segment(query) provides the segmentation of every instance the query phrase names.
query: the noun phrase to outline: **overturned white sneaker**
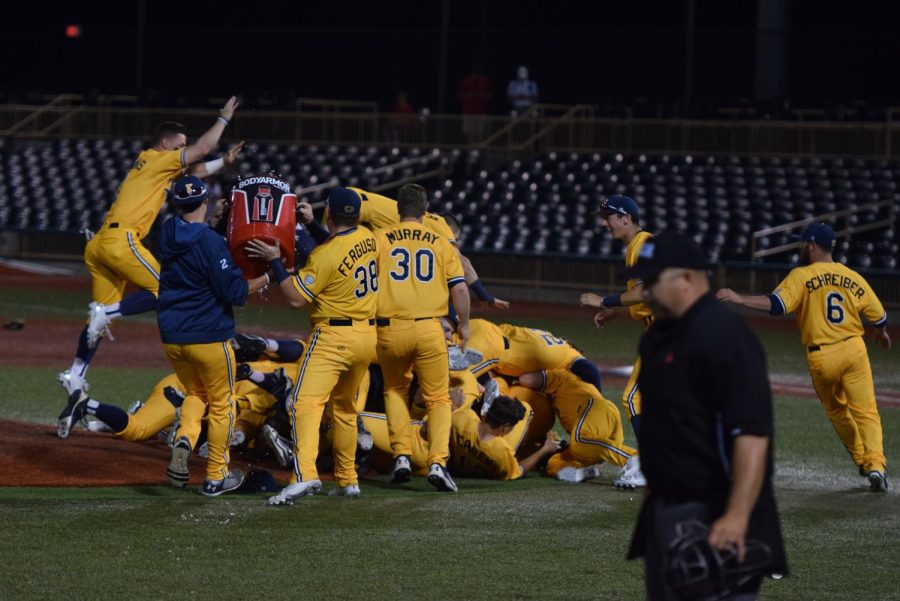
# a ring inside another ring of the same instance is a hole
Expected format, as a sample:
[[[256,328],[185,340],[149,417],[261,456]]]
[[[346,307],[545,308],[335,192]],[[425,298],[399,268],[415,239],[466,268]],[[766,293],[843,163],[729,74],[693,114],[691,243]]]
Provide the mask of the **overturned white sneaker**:
[[[268,505],[291,505],[298,498],[318,494],[321,490],[322,485],[320,480],[310,480],[291,484],[286,487],[278,494],[268,499]]]
[[[328,496],[337,496],[356,497],[360,497],[361,493],[358,485],[349,485],[345,487],[337,486],[332,489],[328,492]]]
[[[594,464],[583,468],[567,467],[561,468],[557,474],[557,479],[564,482],[573,483],[578,483],[587,480],[599,477],[601,472],[601,468],[602,464]]]

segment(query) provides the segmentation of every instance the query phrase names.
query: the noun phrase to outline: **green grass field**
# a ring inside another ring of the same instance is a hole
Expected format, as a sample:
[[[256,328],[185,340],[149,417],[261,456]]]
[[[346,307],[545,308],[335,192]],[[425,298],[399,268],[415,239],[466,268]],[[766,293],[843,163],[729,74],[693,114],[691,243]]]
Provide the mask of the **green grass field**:
[[[569,486],[535,474],[511,484],[462,479],[458,495],[438,495],[422,479],[398,490],[383,477],[362,480],[362,499],[318,497],[300,500],[294,507],[269,508],[263,495],[236,495],[213,499],[164,487],[53,489],[0,487],[0,546],[4,565],[0,575],[0,599],[314,598],[319,599],[643,599],[642,564],[623,560],[640,497],[613,489],[608,476],[588,483]],[[776,483],[792,576],[765,584],[762,599],[899,599],[900,509],[896,488],[884,496],[869,493],[814,399],[776,397]],[[0,416],[51,423],[63,402],[55,378],[58,367],[0,368],[6,394],[0,405]],[[569,337],[589,355],[611,363],[632,361],[638,331],[626,324],[612,324],[598,337],[588,320],[512,320]],[[5,317],[72,319],[81,316],[86,294],[4,289],[0,293],[0,313]],[[145,393],[164,372],[156,369],[110,369],[99,364],[91,370],[92,396],[125,406]],[[802,378],[806,370],[795,332],[762,330],[772,370]],[[280,308],[267,311],[253,306],[240,314],[241,323],[287,329],[302,327],[306,317]],[[900,408],[882,409],[888,462],[900,457]],[[898,377],[887,355],[872,349],[873,365],[881,383]],[[606,396],[618,400],[621,391],[610,386]]]

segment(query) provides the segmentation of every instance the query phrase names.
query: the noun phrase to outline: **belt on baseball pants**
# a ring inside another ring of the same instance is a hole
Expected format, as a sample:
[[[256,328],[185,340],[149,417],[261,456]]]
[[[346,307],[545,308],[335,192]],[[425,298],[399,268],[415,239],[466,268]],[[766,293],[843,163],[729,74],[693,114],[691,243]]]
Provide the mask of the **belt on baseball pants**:
[[[349,318],[330,318],[327,323],[331,326],[352,326],[354,321]],[[375,325],[375,319],[368,319],[368,325]],[[358,321],[364,321],[362,320],[355,320]]]
[[[392,323],[390,318],[376,318],[375,322],[377,326],[388,326]],[[413,318],[412,321],[420,321],[436,319],[433,317],[421,317],[419,318]]]
[[[838,343],[827,343],[829,344],[816,345],[807,347],[808,352],[812,353],[821,350],[822,347]],[[840,342],[846,341],[856,337],[857,336],[851,336],[844,339]]]
[[[504,336],[503,338],[502,336],[504,346],[504,350],[508,350],[510,348],[510,344],[508,338]]]

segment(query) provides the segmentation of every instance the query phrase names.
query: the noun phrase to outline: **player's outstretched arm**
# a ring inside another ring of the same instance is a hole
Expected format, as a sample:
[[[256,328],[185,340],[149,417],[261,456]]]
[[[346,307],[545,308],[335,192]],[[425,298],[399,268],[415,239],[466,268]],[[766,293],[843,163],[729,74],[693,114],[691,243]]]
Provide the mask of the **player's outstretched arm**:
[[[234,112],[239,104],[233,95],[220,110],[220,115],[211,127],[192,144],[186,147],[184,151],[184,162],[187,166],[200,160],[212,151],[218,143],[223,133],[226,126],[233,116]]]
[[[772,314],[772,297],[769,295],[741,295],[731,289],[723,288],[716,293],[716,298],[720,301],[736,304],[755,310]]]
[[[277,240],[275,245],[270,245],[257,238],[248,242],[246,248],[247,256],[253,259],[261,259],[269,263],[275,276],[275,279],[291,306],[298,309],[308,304],[306,300],[295,287],[291,280],[289,275],[281,261],[279,244]]]
[[[481,301],[496,308],[505,309],[509,308],[510,304],[509,302],[495,297],[488,291],[480,280],[470,260],[465,256],[456,248],[463,270],[466,283],[469,287]]]
[[[223,157],[202,163],[198,163],[192,166],[190,170],[191,174],[201,178],[205,178],[216,173],[221,170],[224,166],[233,164],[237,158],[245,143],[244,141],[241,141],[231,146]]]

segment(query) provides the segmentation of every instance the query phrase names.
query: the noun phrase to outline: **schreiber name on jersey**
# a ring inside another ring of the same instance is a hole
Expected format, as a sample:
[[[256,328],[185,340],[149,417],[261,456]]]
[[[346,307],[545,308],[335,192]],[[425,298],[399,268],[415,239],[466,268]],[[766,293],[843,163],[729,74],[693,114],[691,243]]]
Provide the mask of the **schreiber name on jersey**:
[[[289,194],[292,193],[290,185],[285,182],[275,178],[269,177],[264,177],[252,177],[241,181],[237,184],[237,188],[241,189],[251,185],[262,184],[270,185],[276,187],[284,192]]]

